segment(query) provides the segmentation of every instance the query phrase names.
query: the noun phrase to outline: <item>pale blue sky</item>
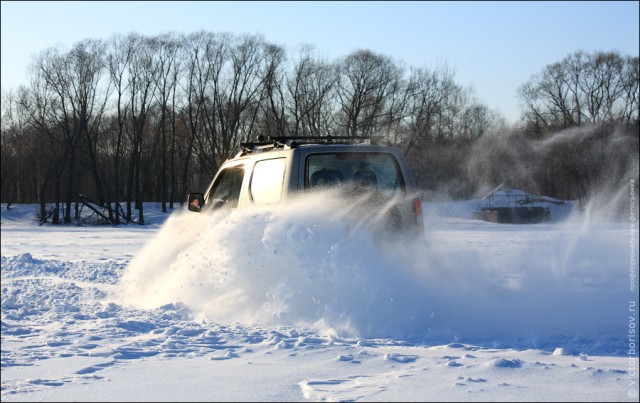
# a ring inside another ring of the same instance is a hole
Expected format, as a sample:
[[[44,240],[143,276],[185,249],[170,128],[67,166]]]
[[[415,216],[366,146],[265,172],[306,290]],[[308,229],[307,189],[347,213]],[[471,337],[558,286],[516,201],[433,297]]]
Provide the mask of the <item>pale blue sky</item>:
[[[580,49],[589,52],[614,50],[626,55],[639,56],[639,1],[570,1],[496,2],[344,1],[96,1],[1,1],[1,82],[4,92],[26,82],[26,70],[33,56],[50,47],[59,45],[66,48],[85,38],[108,39],[112,34],[134,32],[151,35],[172,31],[187,33],[198,31],[263,34],[267,41],[285,46],[293,54],[302,43],[315,45],[318,54],[332,61],[347,55],[356,49],[365,48],[393,58],[397,62],[416,67],[436,68],[445,63],[455,70],[457,83],[472,89],[479,100],[513,122],[520,113],[516,101],[516,89],[545,67]]]

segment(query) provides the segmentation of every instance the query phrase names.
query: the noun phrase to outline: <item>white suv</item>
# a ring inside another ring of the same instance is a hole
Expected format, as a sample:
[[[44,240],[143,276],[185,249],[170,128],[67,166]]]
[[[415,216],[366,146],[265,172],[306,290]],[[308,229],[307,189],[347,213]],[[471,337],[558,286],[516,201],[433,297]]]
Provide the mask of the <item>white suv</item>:
[[[242,151],[222,164],[205,193],[189,193],[189,210],[197,212],[208,209],[244,208],[248,207],[280,204],[294,196],[321,189],[335,189],[343,194],[346,203],[360,203],[356,210],[366,214],[386,217],[380,222],[386,234],[420,236],[424,233],[421,200],[417,194],[413,178],[403,155],[397,148],[371,144],[370,138],[352,137],[329,137],[271,137],[268,142],[263,140],[255,143],[242,143]],[[348,143],[358,140],[370,140],[357,144]]]

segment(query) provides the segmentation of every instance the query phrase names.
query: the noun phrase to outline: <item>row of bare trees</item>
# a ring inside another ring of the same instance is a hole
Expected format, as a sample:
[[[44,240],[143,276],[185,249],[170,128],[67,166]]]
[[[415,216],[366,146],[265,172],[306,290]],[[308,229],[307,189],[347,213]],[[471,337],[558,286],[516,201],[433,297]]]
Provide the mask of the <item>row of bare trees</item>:
[[[240,143],[264,135],[327,136],[325,135],[382,136],[405,152],[422,189],[449,188],[454,196],[470,195],[479,184],[466,173],[464,157],[486,132],[508,132],[502,118],[476,100],[471,92],[456,83],[454,72],[445,65],[435,69],[407,68],[387,57],[369,50],[358,50],[338,60],[328,61],[316,56],[311,46],[305,46],[290,56],[282,46],[269,43],[260,35],[237,36],[202,31],[186,35],[173,33],[150,37],[137,34],[115,35],[107,40],[82,40],[67,51],[54,47],[35,56],[29,70],[29,84],[2,94],[2,181],[1,198],[3,202],[40,203],[43,220],[51,214],[52,222],[70,222],[77,211],[77,190],[106,208],[112,222],[144,222],[143,201],[157,201],[166,212],[190,190],[204,188],[222,161],[235,153]],[[598,80],[610,83],[608,90],[590,91],[590,104],[599,104],[601,109],[570,110],[571,121],[544,97],[548,82],[535,76],[520,92],[526,103],[524,122],[529,130],[541,135],[573,125],[614,121],[638,124],[637,59],[611,54],[582,55],[583,60],[609,58],[622,61],[622,68],[608,80],[598,73]],[[579,75],[585,83],[594,72],[585,64]],[[613,83],[631,83],[635,73],[635,88]],[[558,79],[557,86],[568,85]],[[576,98],[584,104],[583,95]]]
[[[623,56],[616,52],[598,52],[590,54],[577,50],[560,61],[546,66],[542,72],[533,77],[519,88],[518,95],[524,107],[524,117],[529,128],[533,133],[542,134],[572,127],[616,121],[622,122],[628,127],[637,119],[640,102],[638,88],[640,80],[639,56]]]

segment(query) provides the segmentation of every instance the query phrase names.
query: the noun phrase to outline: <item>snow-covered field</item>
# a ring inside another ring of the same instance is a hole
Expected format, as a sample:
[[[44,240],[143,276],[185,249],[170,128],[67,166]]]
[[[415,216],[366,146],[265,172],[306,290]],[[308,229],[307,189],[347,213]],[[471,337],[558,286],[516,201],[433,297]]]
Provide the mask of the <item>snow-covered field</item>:
[[[146,226],[39,226],[34,220],[36,205],[1,206],[2,340],[2,401],[621,401],[638,401],[638,227],[633,206],[629,219],[616,222],[598,220],[596,215],[555,208],[550,223],[524,225],[497,224],[470,219],[478,201],[424,204],[426,239],[407,243],[385,243],[373,238],[363,222],[353,221],[325,200],[308,198],[279,211],[237,211],[227,216],[190,213],[178,210],[167,216],[153,203],[145,209]]]

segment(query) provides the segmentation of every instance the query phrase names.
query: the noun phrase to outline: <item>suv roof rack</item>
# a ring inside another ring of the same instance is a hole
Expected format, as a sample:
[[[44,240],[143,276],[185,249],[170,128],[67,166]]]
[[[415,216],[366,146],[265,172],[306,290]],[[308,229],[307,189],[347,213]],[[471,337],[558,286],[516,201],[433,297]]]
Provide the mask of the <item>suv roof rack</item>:
[[[238,154],[238,156],[246,155],[255,152],[267,151],[279,148],[295,148],[304,144],[349,144],[357,140],[368,140],[370,144],[375,144],[382,138],[371,136],[336,136],[328,135],[324,137],[314,136],[269,136],[268,142],[263,135],[259,135],[258,142],[244,142],[240,144],[242,149]]]

